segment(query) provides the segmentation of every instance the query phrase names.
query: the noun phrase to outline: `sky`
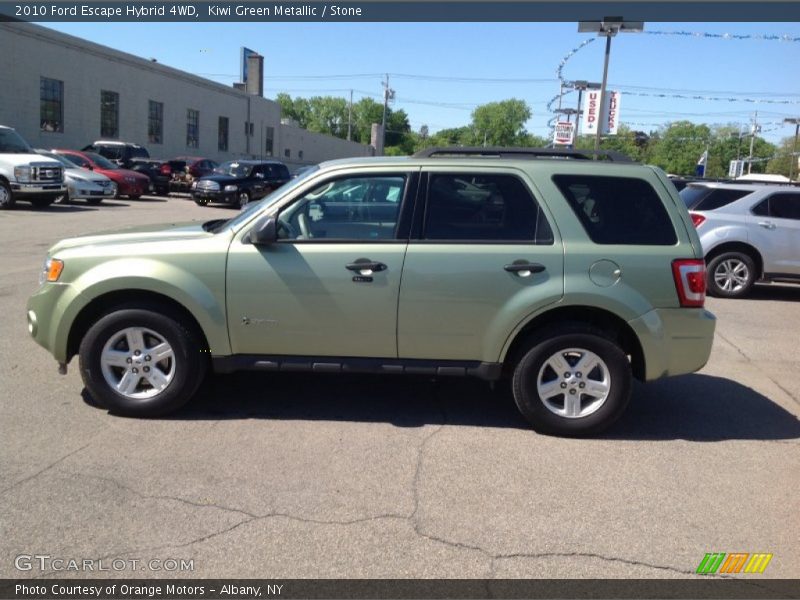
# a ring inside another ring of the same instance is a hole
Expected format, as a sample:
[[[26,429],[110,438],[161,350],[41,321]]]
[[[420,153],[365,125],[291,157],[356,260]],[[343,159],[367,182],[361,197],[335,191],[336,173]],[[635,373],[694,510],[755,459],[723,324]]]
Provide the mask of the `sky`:
[[[556,69],[569,54],[589,39],[594,39],[572,55],[562,67],[565,80],[601,81],[605,39],[577,32],[577,23],[531,23],[48,23],[44,26],[227,84],[238,81],[240,49],[243,45],[265,56],[265,96],[272,99],[281,91],[294,96],[335,95],[348,98],[352,88],[354,100],[368,95],[382,101],[382,81],[387,72],[396,95],[392,108],[405,110],[414,131],[426,124],[431,132],[468,124],[475,105],[512,98],[524,99],[533,111],[527,130],[542,137],[550,133],[548,103],[560,92]],[[800,117],[800,23],[645,23],[645,34],[627,33],[613,38],[609,71],[609,88],[621,91],[621,121],[636,130],[651,131],[670,121],[687,120],[700,123],[739,125],[748,131],[756,110],[763,137],[774,143],[794,134],[794,126],[783,124],[784,117]],[[577,96],[571,93],[563,98],[564,108],[576,108]],[[716,97],[722,100],[674,98],[675,95]],[[787,36],[797,41],[761,39],[757,37]],[[714,38],[704,34],[731,34],[725,38]],[[688,32],[694,35],[677,35],[673,32]]]

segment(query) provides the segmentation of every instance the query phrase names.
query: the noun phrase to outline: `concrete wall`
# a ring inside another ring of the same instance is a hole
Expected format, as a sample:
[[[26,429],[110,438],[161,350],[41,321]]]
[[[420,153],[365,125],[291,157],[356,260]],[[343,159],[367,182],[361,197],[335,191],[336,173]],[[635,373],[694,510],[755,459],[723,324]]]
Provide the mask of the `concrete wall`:
[[[154,157],[165,158],[181,155],[196,155],[221,160],[250,156],[258,158],[266,156],[265,140],[267,129],[273,127],[273,156],[295,167],[332,158],[370,155],[371,147],[290,127],[282,127],[280,106],[276,103],[157,63],[32,24],[0,23],[0,124],[13,127],[35,147],[52,148],[81,148],[100,137],[100,103],[101,89],[119,93],[119,140],[142,144]],[[63,133],[40,131],[40,76],[64,81]],[[150,143],[148,139],[148,117],[149,99],[163,103],[163,144]],[[190,148],[186,145],[187,109],[199,110],[199,147]],[[218,124],[220,115],[229,118],[228,152],[218,150]],[[253,125],[253,136],[247,136],[245,125],[248,116]],[[283,156],[286,148],[290,149],[290,158]]]

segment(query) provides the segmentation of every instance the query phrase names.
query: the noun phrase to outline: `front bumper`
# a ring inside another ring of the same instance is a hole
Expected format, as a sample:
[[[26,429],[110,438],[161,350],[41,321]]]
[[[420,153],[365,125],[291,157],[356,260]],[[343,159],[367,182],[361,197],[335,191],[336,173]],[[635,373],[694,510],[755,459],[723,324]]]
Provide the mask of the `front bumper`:
[[[193,199],[198,200],[203,200],[211,202],[216,202],[232,204],[236,202],[238,198],[238,192],[211,191],[201,190],[195,190],[191,191]]]
[[[67,186],[63,183],[27,183],[11,182],[11,188],[14,195],[20,198],[31,197],[42,197],[63,195],[67,190]]]
[[[29,299],[27,305],[27,316],[29,332],[35,342],[46,349],[61,363],[67,363],[68,324],[74,319],[74,315],[67,315],[70,309],[74,310],[73,301],[77,295],[74,288],[70,284],[54,283],[43,283]]]
[[[650,381],[663,377],[690,373],[700,370],[708,361],[712,347],[717,317],[705,309],[675,308],[673,309],[655,309],[628,323],[636,334],[642,346],[645,362],[645,380]]]

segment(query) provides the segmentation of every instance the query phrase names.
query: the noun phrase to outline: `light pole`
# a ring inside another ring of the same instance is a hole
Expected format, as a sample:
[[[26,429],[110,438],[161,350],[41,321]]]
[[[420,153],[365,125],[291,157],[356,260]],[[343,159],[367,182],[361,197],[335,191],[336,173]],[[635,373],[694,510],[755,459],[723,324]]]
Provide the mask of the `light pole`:
[[[800,118],[785,118],[783,123],[791,124],[795,124],[795,130],[792,154],[791,154],[790,158],[790,162],[789,179],[792,180],[793,176],[793,168],[796,161],[798,160],[796,156],[797,152],[798,139],[798,135],[800,132]]]
[[[641,32],[644,28],[644,22],[624,21],[622,17],[604,17],[603,21],[587,21],[579,22],[578,33],[596,33],[600,36],[606,36],[606,41],[605,54],[603,75],[600,95],[602,112],[602,104],[605,100],[611,44],[611,38],[619,33],[628,32]],[[602,117],[598,124],[595,142],[595,152],[599,153],[600,142],[602,131]],[[599,158],[596,153],[595,159]]]

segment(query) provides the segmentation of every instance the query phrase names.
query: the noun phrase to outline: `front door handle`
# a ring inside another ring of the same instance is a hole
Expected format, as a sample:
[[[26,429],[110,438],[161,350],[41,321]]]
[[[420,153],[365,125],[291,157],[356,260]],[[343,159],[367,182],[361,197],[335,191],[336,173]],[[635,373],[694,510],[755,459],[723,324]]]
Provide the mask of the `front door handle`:
[[[375,272],[383,271],[387,269],[387,265],[383,263],[364,258],[359,258],[345,266],[349,270],[358,272],[360,275],[367,276],[371,275]]]
[[[527,277],[535,273],[540,273],[546,270],[545,266],[539,263],[532,263],[524,260],[520,260],[504,266],[504,271],[515,273],[521,277]]]
[[[766,229],[772,230],[776,229],[776,225],[774,223],[766,221],[760,221],[762,222],[758,222],[758,225]]]

